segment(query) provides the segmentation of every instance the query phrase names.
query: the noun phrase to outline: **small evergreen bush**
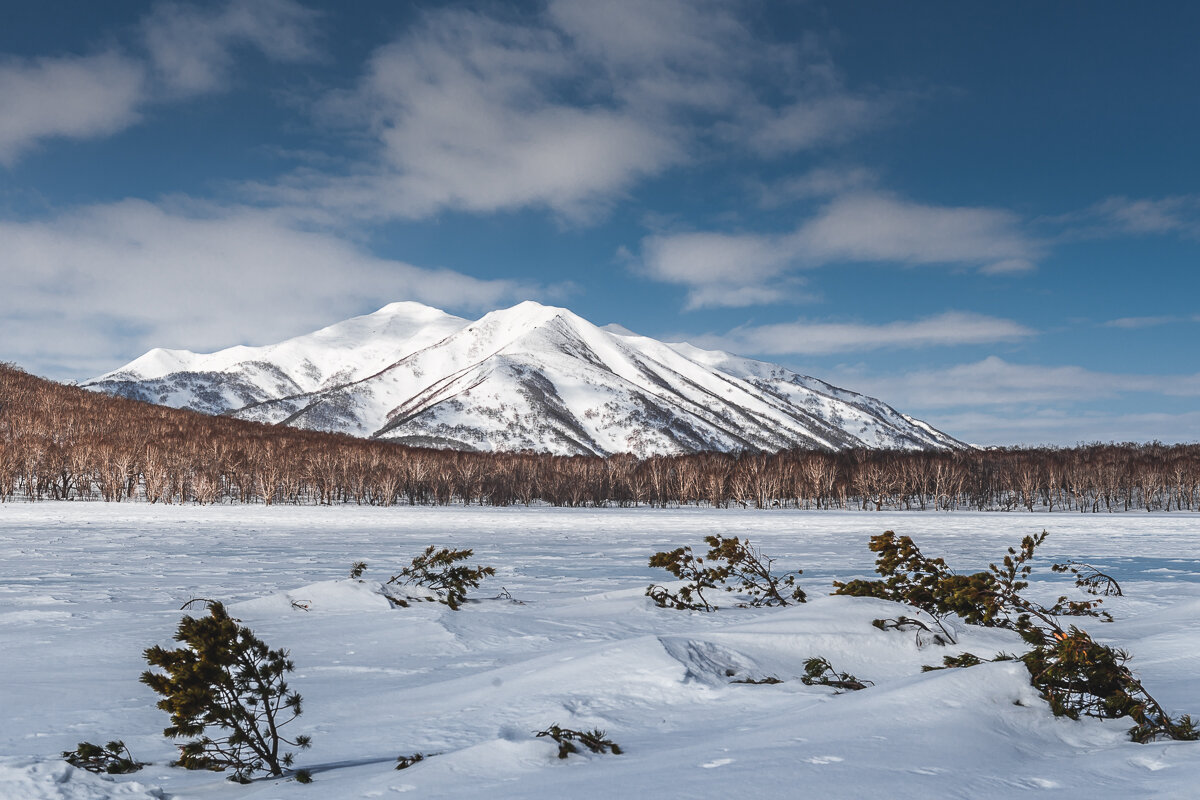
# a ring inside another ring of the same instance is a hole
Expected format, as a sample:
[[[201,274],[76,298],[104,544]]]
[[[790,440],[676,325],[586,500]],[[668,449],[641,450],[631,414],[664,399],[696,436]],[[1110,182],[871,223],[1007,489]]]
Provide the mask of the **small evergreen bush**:
[[[830,686],[840,691],[855,691],[864,689],[869,685],[875,685],[870,681],[863,681],[848,673],[836,671],[828,661],[820,657],[811,657],[805,661],[805,675],[800,678],[805,685],[817,685]]]
[[[426,759],[426,754],[418,752],[408,755],[401,755],[396,760],[395,770],[404,770]]]
[[[1095,642],[1086,632],[1072,626],[1067,630],[1039,630],[1030,637],[1037,645],[1021,658],[1031,674],[1031,680],[1056,715],[1077,719],[1081,716],[1104,718],[1130,717],[1136,723],[1128,732],[1132,740],[1139,743],[1148,743],[1159,739],[1182,740],[1200,740],[1200,732],[1188,714],[1174,720],[1125,665],[1130,657],[1125,651]]]
[[[234,770],[231,780],[246,784],[253,773],[262,770],[279,777],[293,762],[293,753],[281,753],[281,744],[306,749],[311,745],[309,736],[284,737],[281,731],[302,713],[301,695],[291,691],[283,677],[295,669],[285,649],[272,650],[249,629],[230,617],[221,602],[209,601],[209,616],[198,618],[184,616],[173,639],[185,645],[171,651],[156,645],[143,653],[148,663],[164,672],[144,671],[140,680],[164,698],[156,704],[171,715],[171,724],[163,732],[170,738],[196,737],[180,746],[181,756],[175,764],[189,769]]]
[[[907,604],[929,614],[951,643],[956,642],[942,621],[955,614],[968,624],[1008,628],[1022,632],[1032,629],[1037,623],[1052,624],[1056,615],[1092,616],[1111,621],[1108,613],[1095,610],[1103,600],[1072,601],[1061,595],[1053,606],[1046,607],[1025,598],[1019,593],[1027,587],[1036,548],[1045,541],[1048,533],[1024,537],[1019,550],[1010,547],[999,565],[992,563],[988,570],[966,575],[956,574],[943,559],[926,557],[909,536],[897,537],[891,530],[870,539],[869,548],[877,553],[876,568],[883,580],[854,580],[846,583],[834,582],[835,594],[874,597]]]
[[[988,571],[965,575],[955,574],[941,558],[927,558],[911,540],[888,531],[871,539],[870,549],[878,554],[876,570],[884,580],[835,583],[835,594],[876,597],[908,604],[929,614],[940,624],[945,615],[956,614],[969,624],[1007,628],[1018,632],[1032,649],[1020,658],[1030,672],[1030,679],[1056,715],[1077,719],[1081,716],[1109,718],[1130,717],[1136,722],[1129,735],[1140,744],[1158,739],[1193,740],[1200,738],[1200,732],[1187,714],[1174,720],[1126,666],[1129,654],[1096,642],[1078,627],[1062,628],[1058,616],[1089,616],[1111,622],[1111,616],[1097,609],[1102,599],[1073,601],[1062,595],[1049,607],[1023,597],[1036,548],[1046,541],[1047,533],[1024,537],[1019,549],[1009,548],[1000,565],[991,564]],[[1078,585],[1099,595],[1105,578],[1072,569],[1076,561],[1056,566],[1055,572],[1075,572]],[[944,667],[969,667],[983,662],[977,656],[967,653],[943,659]],[[877,627],[886,627],[887,620],[876,620]],[[1001,653],[994,661],[1013,658]]]
[[[774,560],[764,555],[747,540],[712,535],[704,538],[710,549],[704,557],[695,556],[690,546],[659,552],[650,557],[649,566],[664,569],[686,584],[674,593],[659,585],[650,585],[645,592],[658,606],[687,610],[715,611],[719,608],[704,595],[705,590],[723,590],[749,599],[739,605],[752,607],[779,606],[806,602],[806,593],[795,585],[801,570],[777,575],[772,572]]]
[[[386,584],[395,586],[415,585],[431,590],[437,597],[438,601],[447,605],[453,610],[458,610],[466,598],[467,590],[478,588],[483,578],[496,575],[493,567],[469,567],[458,562],[465,561],[473,556],[473,549],[453,550],[444,547],[440,549],[431,544],[398,574],[388,580]],[[407,605],[406,598],[391,598],[401,606]]]
[[[571,754],[580,752],[575,743],[581,744],[593,753],[611,753],[615,755],[622,754],[622,749],[615,743],[606,737],[606,733],[601,730],[582,731],[563,728],[555,724],[543,730],[535,733],[536,738],[550,737],[559,745],[558,758],[565,759]]]
[[[942,633],[935,632],[920,619],[901,615],[896,618],[886,618],[873,620],[872,624],[881,630],[898,630],[902,631],[915,630],[918,647],[930,640],[937,645],[944,646],[955,642],[949,632],[944,619],[935,621]]]
[[[1072,560],[1063,563],[1052,565],[1051,570],[1058,573],[1069,573],[1075,575],[1075,585],[1090,594],[1109,596],[1123,596],[1122,588],[1114,578],[1088,563]]]
[[[72,765],[94,773],[117,774],[125,774],[138,771],[147,764],[136,761],[123,741],[115,740],[107,743],[104,747],[88,742],[80,742],[75,751],[62,751],[62,758]]]

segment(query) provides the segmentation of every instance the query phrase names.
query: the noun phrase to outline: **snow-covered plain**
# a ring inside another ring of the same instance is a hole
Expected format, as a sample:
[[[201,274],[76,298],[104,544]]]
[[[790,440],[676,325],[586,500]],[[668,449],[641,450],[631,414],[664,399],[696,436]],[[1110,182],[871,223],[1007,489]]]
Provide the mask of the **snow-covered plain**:
[[[922,674],[919,667],[965,649],[984,656],[1021,646],[1008,632],[959,626],[960,647],[918,646],[911,633],[877,631],[870,622],[900,609],[879,601],[828,596],[831,580],[871,574],[867,538],[890,527],[962,571],[983,568],[1023,535],[1049,529],[1030,592],[1048,598],[1073,587],[1048,569],[1054,559],[1081,558],[1109,568],[1127,592],[1106,604],[1118,621],[1084,625],[1097,639],[1126,648],[1147,688],[1172,712],[1200,712],[1200,517],[1182,514],[1106,515],[567,509],[190,507],[48,503],[0,505],[0,798],[387,798],[403,793],[425,798],[993,797],[1186,798],[1200,796],[1200,743],[1133,744],[1125,735],[1129,722],[1055,719],[1030,686],[1023,666],[1006,662]],[[298,667],[290,683],[305,696],[305,712],[293,728],[313,734],[314,746],[297,760],[314,773],[314,784],[262,779],[246,787],[168,766],[177,751],[160,733],[168,720],[139,678],[144,647],[170,642],[184,601],[196,596],[221,599],[270,646],[289,648]],[[723,609],[711,615],[659,609],[642,596],[646,585],[666,575],[645,565],[650,553],[688,543],[699,547],[709,533],[748,537],[784,569],[801,567],[810,603],[786,609]],[[497,573],[460,612],[432,602],[395,610],[370,590],[430,543],[475,549],[478,563],[495,566]],[[97,777],[57,761],[59,750],[120,737],[148,767],[129,776]],[[576,728],[602,727],[626,752],[556,759],[554,745],[532,733],[553,723]],[[876,685],[845,695],[798,681],[808,656],[817,656]],[[439,753],[402,772],[391,768],[398,754]],[[367,584],[346,580],[351,562],[368,560]],[[734,684],[731,679],[782,678],[777,685]]]

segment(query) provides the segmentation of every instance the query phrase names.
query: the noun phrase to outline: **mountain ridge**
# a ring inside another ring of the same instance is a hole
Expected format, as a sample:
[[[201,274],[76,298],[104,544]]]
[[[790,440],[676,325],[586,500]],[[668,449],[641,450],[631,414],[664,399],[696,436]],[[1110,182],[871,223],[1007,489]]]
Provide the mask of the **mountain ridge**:
[[[84,388],[180,407],[259,421],[409,443],[478,450],[533,450],[562,454],[672,454],[710,450],[778,450],[790,447],[843,448],[956,449],[966,445],[882,402],[769,363],[680,343],[666,343],[613,326],[598,327],[568,310],[527,301],[471,321],[416,303],[398,303],[275,345],[230,348],[210,354],[153,350],[123,367],[83,383]]]

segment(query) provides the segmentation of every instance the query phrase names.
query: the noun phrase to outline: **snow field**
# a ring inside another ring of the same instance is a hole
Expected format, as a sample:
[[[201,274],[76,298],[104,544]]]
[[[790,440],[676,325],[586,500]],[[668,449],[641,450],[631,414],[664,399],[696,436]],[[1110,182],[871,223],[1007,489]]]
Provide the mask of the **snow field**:
[[[1073,590],[1069,579],[1049,572],[1052,561],[1075,557],[1109,568],[1127,592],[1105,603],[1116,623],[1083,622],[1096,639],[1128,649],[1147,688],[1173,713],[1200,711],[1200,568],[1195,519],[1186,515],[967,514],[605,509],[170,507],[124,504],[44,503],[0,507],[0,798],[348,798],[731,797],[1196,797],[1200,781],[1200,743],[1133,744],[1126,737],[1127,722],[1053,718],[1019,663],[922,673],[920,667],[966,649],[984,657],[1023,649],[1011,632],[958,625],[959,647],[919,646],[913,633],[878,631],[870,622],[904,610],[877,600],[828,596],[831,580],[870,575],[869,536],[893,528],[961,571],[979,570],[1027,533],[1051,531],[1035,563],[1033,594],[1048,600]],[[272,647],[288,647],[297,666],[289,683],[305,697],[305,712],[289,730],[313,735],[314,747],[296,759],[315,774],[313,785],[262,779],[247,787],[168,766],[177,751],[160,733],[168,718],[139,680],[146,646],[170,644],[182,602],[194,597],[218,598]],[[645,566],[649,554],[689,543],[699,551],[709,533],[748,537],[783,570],[801,568],[810,603],[784,609],[723,609],[710,615],[655,608],[641,593],[669,575]],[[475,548],[475,562],[498,569],[461,611],[430,602],[394,610],[378,592],[379,585],[428,544]],[[130,776],[92,776],[56,759],[83,739],[101,743],[120,737],[148,767]],[[605,730],[626,754],[557,759],[555,744],[532,733],[551,724]],[[843,695],[798,681],[810,655],[876,685]],[[402,772],[391,769],[398,754],[439,753]],[[345,577],[358,558],[370,563],[362,583]],[[732,679],[782,678],[777,685],[734,684]]]

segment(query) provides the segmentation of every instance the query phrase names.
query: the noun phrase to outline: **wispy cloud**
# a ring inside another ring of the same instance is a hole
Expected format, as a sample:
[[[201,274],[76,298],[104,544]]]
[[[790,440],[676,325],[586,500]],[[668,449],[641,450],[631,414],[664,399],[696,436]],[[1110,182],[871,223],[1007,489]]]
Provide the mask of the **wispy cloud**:
[[[126,128],[139,118],[138,109],[144,97],[145,81],[144,69],[139,62],[115,52],[107,52],[94,55],[0,61],[0,163],[9,166],[40,141],[56,137],[85,139],[108,135]]]
[[[172,93],[185,95],[215,91],[226,87],[230,81],[235,49],[246,48],[257,50],[270,59],[283,63],[307,60],[317,55],[314,44],[316,13],[291,0],[229,0],[221,5],[172,2],[160,3],[142,22],[142,34],[155,77]]]
[[[879,324],[826,322],[799,320],[794,322],[738,327],[724,334],[691,337],[692,343],[748,355],[819,355],[887,349],[910,349],[1019,340],[1035,336],[1037,332],[1014,321],[966,312],[951,311],[917,320],[902,320]]]
[[[94,54],[0,60],[0,164],[11,167],[18,159],[42,142],[56,138],[89,139],[113,135],[138,122],[146,106],[194,94],[227,89],[236,48],[253,48],[274,61],[289,62],[311,57],[314,14],[291,0],[230,0],[219,7],[162,2],[141,22],[142,40]]]
[[[1181,322],[1189,322],[1200,321],[1200,315],[1188,317],[1184,316],[1166,315],[1162,316],[1152,316],[1126,317],[1109,320],[1102,324],[1106,327],[1125,329],[1140,329]]]
[[[791,232],[782,234],[692,232],[651,235],[642,241],[642,270],[650,278],[689,287],[688,306],[726,305],[719,290],[750,286],[768,290],[770,281],[787,272],[835,263],[862,262],[894,263],[903,265],[936,264],[968,265],[988,274],[1030,271],[1042,252],[1042,244],[1024,231],[1020,218],[1005,209],[937,206],[910,201],[884,192],[854,192],[837,196]]]
[[[889,375],[856,367],[842,367],[823,372],[821,377],[837,384],[878,397],[962,439],[979,444],[1014,445],[1065,445],[1097,441],[1200,441],[1200,412],[1160,410],[1173,398],[1200,398],[1200,373],[1171,375],[1104,372],[1071,365],[1016,363],[993,356],[974,362]],[[1138,411],[1115,410],[1132,406]]]
[[[1084,412],[1051,408],[1024,410],[1019,413],[998,413],[990,411],[967,411],[926,415],[924,419],[939,428],[976,445],[1017,446],[1067,446],[1097,442],[1140,442],[1159,441],[1171,443],[1200,441],[1200,412],[1169,413],[1165,412]]]
[[[256,198],[302,206],[313,205],[356,218],[424,218],[448,209],[482,213],[541,207],[572,223],[593,220],[641,181],[698,158],[710,147],[766,158],[846,138],[880,121],[895,100],[881,93],[857,93],[846,89],[823,55],[763,44],[740,20],[742,4],[701,0],[593,3],[588,0],[552,0],[540,14],[517,23],[458,9],[432,10],[394,42],[373,52],[357,88],[326,97],[324,118],[370,140],[372,153],[347,174],[306,170],[274,183],[247,187]]]
[[[792,202],[828,198],[876,188],[880,178],[875,171],[861,166],[842,168],[820,167],[801,174],[778,179],[771,182],[758,184],[753,187],[759,196],[760,205],[766,208],[777,208]]]
[[[1200,195],[1176,195],[1156,198],[1133,198],[1122,196],[1109,197],[1085,209],[1058,216],[1046,218],[1045,222],[1061,228],[1065,239],[1089,239],[1119,236],[1138,236],[1176,234],[1195,238],[1200,236]]]
[[[872,393],[876,393],[901,407],[932,408],[1015,406],[1043,403],[1075,403],[1083,400],[1090,401],[1141,393],[1178,397],[1200,397],[1200,374],[1166,375],[1102,372],[1071,365],[1057,366],[1013,363],[992,355],[981,361],[932,370],[915,370],[898,376],[875,376],[846,372],[838,378]]]
[[[372,255],[333,234],[296,227],[274,213],[250,208],[165,207],[138,200],[88,207],[41,222],[0,222],[0,286],[0,336],[4,358],[63,377],[81,378],[104,371],[154,346],[212,349],[239,343],[266,343],[303,333],[396,299],[415,299],[449,309],[490,309],[506,301],[545,296],[545,288],[513,280],[482,280],[449,270],[424,268]],[[336,280],[338,291],[330,292],[330,280]]]

